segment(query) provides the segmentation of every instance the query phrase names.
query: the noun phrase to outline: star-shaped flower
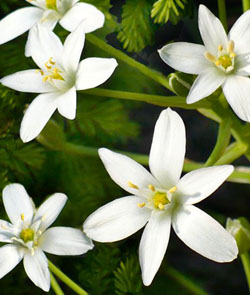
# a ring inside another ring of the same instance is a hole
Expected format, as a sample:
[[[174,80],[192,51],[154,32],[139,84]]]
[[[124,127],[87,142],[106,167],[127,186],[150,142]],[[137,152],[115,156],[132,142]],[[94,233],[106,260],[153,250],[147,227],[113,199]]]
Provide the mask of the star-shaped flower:
[[[114,242],[125,238],[135,233],[146,224],[141,240],[139,250],[139,257],[144,285],[150,285],[159,268],[168,246],[171,224],[178,237],[189,247],[205,257],[218,262],[229,262],[236,258],[238,251],[235,240],[217,221],[193,205],[205,199],[219,187],[233,171],[233,166],[227,165],[204,168],[192,171],[180,178],[185,155],[185,128],[182,120],[176,112],[169,109],[162,112],[156,124],[149,160],[151,174],[142,166],[128,157],[103,148],[99,149],[99,154],[108,172],[113,180],[131,195],[117,199],[103,206],[89,216],[83,225],[84,232],[93,240],[101,242]]]
[[[81,230],[68,227],[56,227],[48,228],[55,220],[64,206],[67,200],[66,194],[56,193],[50,197],[36,210],[24,187],[19,184],[10,184],[3,189],[3,203],[11,223],[0,219],[0,242],[5,242],[7,245],[0,247],[0,279],[8,273],[23,259],[24,268],[28,276],[35,285],[47,292],[50,287],[50,273],[48,267],[48,261],[43,251],[57,255],[81,255],[94,247],[92,241],[83,234]]]
[[[117,66],[116,60],[112,58],[87,58],[79,62],[84,44],[84,37],[85,23],[83,22],[76,30],[68,35],[63,46],[58,37],[52,31],[48,30],[42,26],[38,26],[33,30],[31,35],[32,43],[32,57],[35,63],[38,65],[39,69],[28,70],[15,73],[5,77],[0,80],[2,84],[13,89],[24,92],[42,93],[34,99],[26,111],[21,126],[20,133],[22,141],[27,142],[35,138],[42,130],[56,109],[57,109],[61,115],[71,120],[75,118],[76,114],[76,106],[77,100],[76,91],[93,88],[105,82],[112,74]]]
[[[186,73],[198,75],[188,94],[187,101],[188,104],[196,102],[203,98],[208,96],[221,86],[224,94],[228,102],[239,118],[246,121],[250,121],[250,80],[248,77],[250,74],[250,35],[249,31],[250,21],[250,11],[245,12],[237,21],[231,29],[227,37],[221,22],[204,5],[200,5],[199,10],[199,28],[204,45],[195,44],[183,42],[179,42],[166,45],[159,52],[161,57],[168,65],[177,70]]]
[[[91,32],[103,26],[105,18],[102,12],[98,10],[95,6],[85,3],[78,3],[80,0],[26,0],[34,7],[26,7],[17,10],[8,15],[0,21],[0,44],[5,43],[19,36],[30,29],[36,24],[41,24],[50,29],[53,30],[58,21],[62,27],[71,32],[77,28],[84,19],[86,23],[85,33]],[[26,56],[30,56],[30,37],[28,40],[26,47]]]

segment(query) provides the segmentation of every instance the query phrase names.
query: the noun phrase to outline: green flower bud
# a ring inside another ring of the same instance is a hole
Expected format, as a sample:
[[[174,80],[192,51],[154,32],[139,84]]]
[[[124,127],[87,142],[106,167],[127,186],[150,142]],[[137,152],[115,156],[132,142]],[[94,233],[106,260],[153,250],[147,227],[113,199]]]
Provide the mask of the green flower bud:
[[[177,73],[172,73],[168,76],[169,82],[170,85],[174,93],[180,96],[182,96],[186,97],[188,94],[192,84],[193,84],[193,79],[191,75],[183,74],[185,73],[175,72]]]

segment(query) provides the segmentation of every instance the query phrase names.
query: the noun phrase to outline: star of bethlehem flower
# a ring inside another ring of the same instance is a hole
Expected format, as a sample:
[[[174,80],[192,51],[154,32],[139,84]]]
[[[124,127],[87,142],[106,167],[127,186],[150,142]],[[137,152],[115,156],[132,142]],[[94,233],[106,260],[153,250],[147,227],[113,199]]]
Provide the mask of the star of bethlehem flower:
[[[77,28],[84,19],[86,23],[85,32],[86,34],[102,27],[104,23],[105,18],[102,12],[98,10],[95,6],[85,3],[78,3],[80,0],[26,0],[34,7],[26,7],[17,10],[8,15],[0,21],[0,44],[5,43],[19,36],[30,29],[36,24],[41,24],[50,29],[53,30],[58,21],[64,29],[65,29],[71,32]],[[32,44],[29,37],[26,45],[25,56],[31,56],[31,48]]]
[[[142,277],[145,285],[150,285],[161,264],[167,248],[170,234],[171,223],[176,234],[187,246],[207,258],[219,262],[229,262],[237,257],[238,249],[234,239],[218,222],[204,212],[193,205],[205,199],[219,187],[233,171],[233,166],[227,165],[204,168],[192,171],[180,178],[185,154],[185,128],[182,120],[176,112],[169,109],[162,111],[156,124],[149,159],[150,173],[142,166],[128,157],[103,148],[99,149],[99,154],[110,176],[116,183],[131,195],[117,199],[103,206],[89,216],[83,225],[84,232],[93,240],[101,242],[114,242],[125,238],[133,234],[146,225],[141,240],[139,248],[139,258],[142,271]]]
[[[221,86],[224,94],[228,102],[239,118],[245,121],[250,121],[250,80],[248,77],[250,73],[250,33],[249,29],[250,25],[250,11],[245,12],[236,22],[227,36],[221,22],[212,14],[210,10],[203,5],[199,6],[199,30],[205,46],[196,44],[183,42],[179,42],[166,45],[159,51],[160,56],[164,62],[176,70],[187,73],[198,75],[191,88],[187,98],[187,103],[190,104],[210,95],[219,87]]]
[[[63,46],[58,37],[52,31],[48,30],[42,26],[38,26],[33,30],[31,35],[32,47],[32,57],[35,63],[38,65],[39,69],[27,70],[15,73],[5,77],[0,80],[2,84],[15,90],[25,92],[42,93],[35,98],[26,111],[21,124],[20,133],[21,139],[25,142],[32,140],[40,133],[57,108],[59,112],[64,117],[72,120],[76,117],[77,90],[83,90],[96,87],[105,82],[112,74],[117,66],[116,60],[112,58],[87,58],[79,62],[84,44],[84,39],[85,23],[83,22],[77,29],[68,35]]]
[[[7,214],[11,223],[0,219],[0,242],[5,242],[7,245],[0,247],[0,279],[8,273],[23,259],[24,268],[28,276],[35,285],[47,292],[50,288],[50,274],[47,259],[43,251],[57,255],[80,255],[85,253],[94,247],[92,241],[83,234],[81,230],[68,227],[56,227],[48,228],[55,220],[64,206],[67,200],[66,194],[56,193],[50,197],[36,210],[31,199],[22,185],[18,184],[10,184],[3,189],[3,203]]]

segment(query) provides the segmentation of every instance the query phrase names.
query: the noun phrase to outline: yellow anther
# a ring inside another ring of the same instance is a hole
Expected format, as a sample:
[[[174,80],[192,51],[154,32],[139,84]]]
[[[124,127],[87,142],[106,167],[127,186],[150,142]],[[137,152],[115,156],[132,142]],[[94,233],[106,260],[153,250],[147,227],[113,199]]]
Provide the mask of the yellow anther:
[[[169,190],[169,194],[170,192],[171,194],[175,192],[176,192],[177,188],[175,185],[174,187],[173,187]]]
[[[36,73],[40,73],[43,77],[44,73],[43,70],[39,69],[38,70],[37,68]]]
[[[164,205],[161,203],[159,203],[158,206],[159,209],[162,210],[164,209]]]
[[[223,50],[223,46],[221,45],[222,44],[218,45],[218,50],[221,51]]]
[[[222,63],[218,60],[215,62],[216,66],[220,66],[221,64]]]
[[[23,213],[21,213],[21,220],[24,221],[24,217],[25,218]]]
[[[51,65],[55,65],[57,63],[54,62],[52,57],[50,57],[49,62]]]
[[[44,83],[52,78],[50,77],[52,76],[50,76],[46,75],[48,76],[43,77],[43,81]]]
[[[205,52],[205,56],[209,61],[216,62],[216,57],[209,52]]]
[[[147,204],[144,202],[142,203],[138,203],[138,207],[142,208]]]
[[[233,53],[234,51],[234,41],[232,40],[230,40],[228,44],[228,51],[229,53]]]
[[[154,192],[155,191],[155,187],[151,184],[149,184],[148,187],[150,190]]]
[[[53,68],[52,67],[48,65],[49,61],[45,63],[45,67],[49,70]]]
[[[139,187],[131,182],[130,180],[128,183],[128,185],[129,187],[135,189],[139,189]]]
[[[230,54],[230,58],[235,58],[236,56],[237,55],[233,52],[231,53]]]

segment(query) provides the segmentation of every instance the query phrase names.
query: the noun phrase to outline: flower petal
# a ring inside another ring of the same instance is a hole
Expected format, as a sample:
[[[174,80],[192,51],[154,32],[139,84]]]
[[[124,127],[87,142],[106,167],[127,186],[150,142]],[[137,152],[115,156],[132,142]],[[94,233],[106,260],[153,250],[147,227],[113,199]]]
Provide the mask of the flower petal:
[[[117,66],[117,61],[113,58],[86,58],[80,62],[76,80],[76,89],[79,90],[83,90],[92,88],[96,87],[100,85],[110,78],[110,77],[114,71]]]
[[[167,248],[170,234],[171,222],[171,215],[166,213],[165,211],[162,212],[154,211],[149,221],[144,230],[141,240],[139,250],[139,255],[140,263],[142,271],[142,276],[143,282],[146,286],[150,285],[161,264]]]
[[[171,67],[179,71],[191,74],[199,74],[207,68],[211,67],[212,63],[207,60],[204,55],[206,50],[204,46],[196,44],[183,42],[174,43],[168,44],[159,50],[159,54],[163,61]]]
[[[71,120],[75,119],[76,115],[76,111],[77,105],[76,107],[77,101],[77,95],[75,87],[74,87],[70,89],[62,95],[61,95],[59,100],[58,101],[58,110],[60,114],[66,118]]]
[[[233,172],[234,168],[232,165],[224,165],[220,166],[216,166],[198,169],[190,172],[181,178],[177,185],[177,191],[179,196],[178,197],[181,203],[188,204],[194,204],[199,202],[212,194],[229,176]]]
[[[235,45],[235,51],[237,55],[239,54],[248,53],[250,50],[250,37],[249,33],[250,19],[250,11],[246,11],[245,13],[240,16],[231,29],[229,33],[229,39],[234,41]]]
[[[214,67],[213,68],[209,68],[204,72],[199,75],[194,82],[191,88],[187,97],[187,103],[189,104],[197,102],[197,101],[210,95],[218,88],[223,84],[226,79],[226,75],[224,75],[224,73],[220,72],[220,70]]]
[[[227,48],[228,44],[228,39],[224,29],[223,26],[218,18],[214,16],[214,14],[205,6],[200,4],[199,9],[199,15],[198,20],[200,33],[205,46],[207,51],[214,55],[217,55],[218,50],[218,46],[221,45],[225,48]]]
[[[79,3],[75,5],[64,15],[64,16],[60,21],[60,25],[67,30],[72,32],[76,29],[83,20],[86,21],[85,33],[88,33],[96,30],[104,26],[105,17],[103,13],[94,6],[90,4],[84,3]]]
[[[50,273],[49,271],[47,258],[41,249],[37,247],[34,253],[30,252],[32,251],[27,251],[24,256],[24,260],[23,261],[25,270],[28,276],[32,282],[46,292],[48,292],[50,288]]]
[[[18,234],[18,229],[16,228],[10,223],[4,220],[1,220],[0,218],[0,242],[11,243],[13,243],[14,242],[10,239],[14,236]]]
[[[250,74],[250,53],[247,53],[238,55],[237,56],[235,60],[235,68],[234,75],[245,76],[249,76]]]
[[[42,222],[39,228],[42,232],[46,230],[56,219],[64,207],[67,200],[67,196],[65,194],[61,193],[55,193],[42,203],[40,207],[38,209],[34,217],[34,222],[39,221],[37,220],[42,219]]]
[[[14,183],[16,184],[11,184],[6,186],[3,191],[3,201],[6,212],[11,222],[15,225],[17,225],[22,219],[29,224],[31,222],[33,215],[33,208],[31,200],[24,187],[20,184]]]
[[[159,183],[155,179],[143,166],[139,164],[135,161],[124,155],[117,153],[111,151],[105,148],[101,148],[99,151],[99,155],[107,171],[112,179],[122,188],[130,193],[134,194],[138,194],[138,189],[132,187],[128,185],[130,181],[139,188],[147,188],[150,183],[154,186],[159,187]]]
[[[61,64],[62,60],[63,46],[58,36],[55,34],[50,30],[46,28],[42,25],[36,25],[36,26],[32,28],[29,38],[32,43],[32,45],[30,49],[30,53],[34,61],[41,69],[45,69],[45,63],[52,57],[53,61]]]
[[[233,260],[237,257],[238,251],[237,245],[234,238],[214,219],[204,212],[194,206],[190,205],[185,205],[179,210],[174,214],[172,223],[175,231],[178,237],[189,247],[203,256],[214,261],[219,262],[229,262]]]
[[[232,108],[233,110],[239,118],[245,121],[250,122],[250,95],[249,97],[250,89],[250,79],[247,77],[233,75],[227,77],[226,81],[222,87],[223,89],[224,94],[228,102]]]
[[[84,35],[86,25],[84,21],[70,34],[69,34],[64,43],[63,56],[64,57],[63,61],[65,69],[68,71],[76,72],[79,64],[80,59],[84,45],[85,39],[85,33]]]
[[[180,177],[182,170],[184,160],[185,152],[186,141],[185,128],[184,124],[180,116],[169,108],[166,110],[162,111],[156,123],[153,138],[149,159],[149,164],[151,172],[164,188],[169,189],[174,186],[175,186]]]
[[[94,246],[91,240],[80,230],[68,227],[54,227],[49,229],[43,234],[39,240],[39,246],[45,251],[51,254],[60,255],[81,255],[92,249]]]
[[[15,11],[11,13],[4,18],[0,21],[0,44],[6,43],[7,42],[19,36],[30,29],[42,16],[43,10],[39,8],[33,7],[25,7],[27,8],[22,8]]]
[[[23,92],[40,93],[52,92],[56,88],[52,87],[49,83],[44,83],[41,74],[36,70],[26,70],[24,71],[20,71],[2,78],[0,81],[3,85],[12,89]]]
[[[36,97],[32,102],[28,108],[25,113],[21,124],[20,135],[23,142],[27,142],[33,140],[42,130],[56,109],[57,107],[59,94],[55,92],[56,93],[52,93],[42,94]]]
[[[147,208],[139,208],[138,204],[142,203],[146,200],[143,198],[132,196],[127,197],[119,198],[103,206],[90,215],[86,220],[83,225],[84,232],[92,239],[99,242],[112,242],[121,240],[133,234],[143,227],[149,219],[151,214],[151,210]]]
[[[23,256],[23,252],[18,246],[10,244],[11,245],[7,245],[0,247],[0,279],[3,277],[13,269],[15,268],[18,263],[22,260]]]

